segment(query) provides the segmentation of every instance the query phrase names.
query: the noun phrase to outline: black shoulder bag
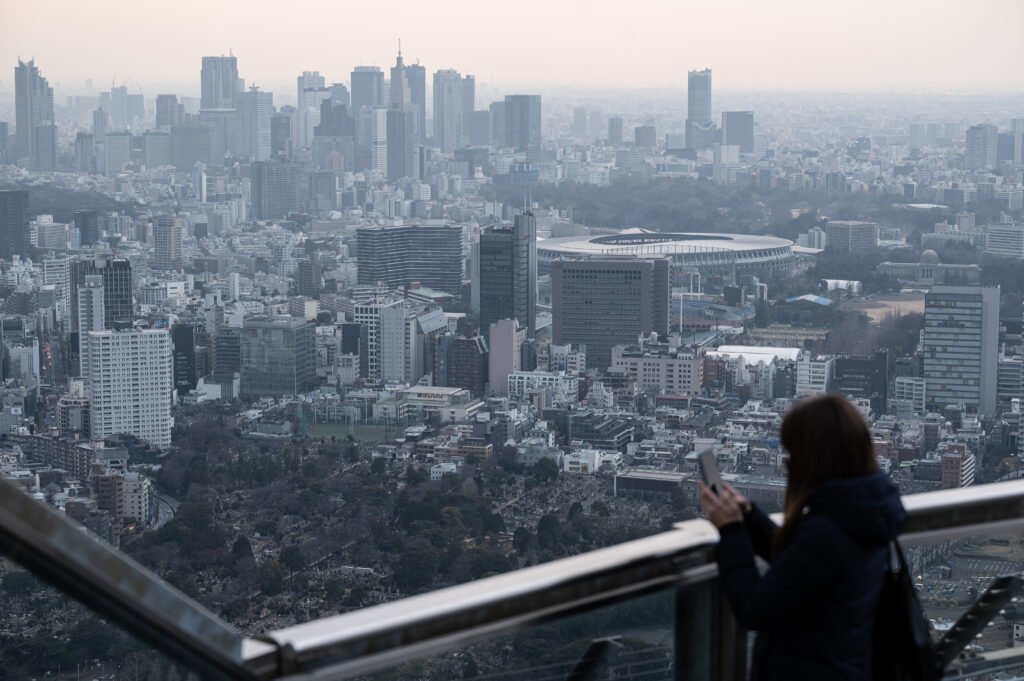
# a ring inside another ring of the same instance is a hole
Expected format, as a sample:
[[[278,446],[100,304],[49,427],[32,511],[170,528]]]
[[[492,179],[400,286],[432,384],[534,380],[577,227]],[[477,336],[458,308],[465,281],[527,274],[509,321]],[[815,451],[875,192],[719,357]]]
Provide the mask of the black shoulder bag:
[[[897,541],[893,541],[887,557],[887,564],[878,607],[875,628],[873,650],[873,681],[938,681],[942,675],[931,634],[930,626],[923,614],[903,551]],[[893,566],[893,553],[897,558],[897,566]]]

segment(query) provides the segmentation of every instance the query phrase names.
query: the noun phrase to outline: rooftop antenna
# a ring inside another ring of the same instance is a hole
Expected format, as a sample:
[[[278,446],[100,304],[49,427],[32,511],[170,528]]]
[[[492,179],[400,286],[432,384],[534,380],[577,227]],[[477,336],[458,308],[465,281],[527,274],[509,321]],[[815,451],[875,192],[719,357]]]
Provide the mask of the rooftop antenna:
[[[401,58],[401,40],[399,36],[398,41],[398,57]]]

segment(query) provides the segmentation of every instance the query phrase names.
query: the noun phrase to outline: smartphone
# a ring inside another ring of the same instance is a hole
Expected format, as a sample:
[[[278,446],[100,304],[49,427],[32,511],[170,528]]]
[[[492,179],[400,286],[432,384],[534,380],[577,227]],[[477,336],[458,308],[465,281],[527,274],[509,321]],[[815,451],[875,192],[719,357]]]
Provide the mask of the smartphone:
[[[715,494],[720,494],[721,486],[721,480],[716,457],[713,449],[705,449],[700,454],[700,470],[703,481]]]

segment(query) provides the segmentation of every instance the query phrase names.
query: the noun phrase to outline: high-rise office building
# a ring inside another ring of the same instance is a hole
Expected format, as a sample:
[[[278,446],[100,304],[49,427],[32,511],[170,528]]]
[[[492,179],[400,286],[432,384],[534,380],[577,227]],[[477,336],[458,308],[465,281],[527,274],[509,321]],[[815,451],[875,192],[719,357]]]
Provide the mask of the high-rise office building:
[[[332,100],[330,90],[323,88],[307,88],[303,93],[299,108],[296,113],[296,132],[294,146],[299,149],[311,146],[313,137],[316,136],[316,129],[321,123],[321,117],[323,109],[323,102]]]
[[[87,275],[83,285],[77,289],[77,322],[79,345],[79,357],[80,369],[76,375],[85,377],[89,376],[88,362],[89,356],[86,345],[87,334],[92,331],[103,331],[105,327],[105,314],[103,281],[101,275]]]
[[[623,118],[615,116],[608,119],[608,146],[618,147],[623,145]]]
[[[199,123],[188,122],[180,125],[172,126],[170,134],[170,146],[171,162],[178,171],[191,171],[197,163],[205,165],[209,164],[211,160],[211,130],[209,126]]]
[[[506,133],[506,105],[504,101],[497,101],[490,104],[489,109],[491,116],[492,144],[502,146],[507,144],[505,135]]]
[[[974,287],[934,286],[925,298],[925,318],[923,338],[923,375],[926,387],[926,404],[929,411],[939,412],[950,404],[964,404],[968,411],[981,415],[994,416],[996,407],[1000,292],[998,287]]]
[[[488,328],[488,370],[490,390],[494,395],[508,395],[508,378],[511,373],[520,371],[522,367],[522,348],[527,339],[527,330],[521,327],[515,319],[503,319],[491,324]]]
[[[96,171],[95,162],[95,149],[94,140],[92,134],[80,130],[76,135],[75,144],[75,169],[84,173],[93,173]]]
[[[301,75],[297,77],[297,106],[301,107],[303,100],[303,94],[306,90],[313,89],[319,90],[325,88],[326,84],[325,78],[317,71],[304,71]]]
[[[711,98],[712,94],[711,86],[712,74],[710,68],[702,71],[689,71],[688,76],[688,107],[686,123],[686,144],[688,148],[697,149],[708,149],[715,141],[715,127],[711,116],[712,102]]]
[[[80,211],[75,211],[73,215],[74,225],[78,231],[80,244],[84,246],[96,244],[99,240],[100,236],[98,217],[98,212],[95,210],[82,210]]]
[[[124,132],[113,132],[104,136],[104,174],[108,176],[115,176],[123,172],[131,162],[132,137],[130,133]]]
[[[587,367],[605,370],[611,363],[611,348],[616,345],[634,345],[639,337],[653,333],[668,334],[670,294],[670,259],[666,256],[635,258],[616,256],[597,256],[576,260],[557,259],[552,265],[552,295],[553,343],[560,345],[586,346]]]
[[[405,340],[406,334],[404,305],[401,300],[389,298],[385,296],[378,296],[366,300],[358,301],[354,304],[353,321],[366,329],[366,346],[365,351],[367,367],[366,374],[368,378],[384,381],[403,381],[405,373]]]
[[[236,108],[236,97],[239,90],[239,80],[237,62],[237,58],[233,56],[204,56],[202,60],[201,83],[201,110],[232,110]]]
[[[722,113],[722,143],[726,145],[739,145],[741,153],[752,153],[754,149],[754,114],[750,111],[731,111]]]
[[[383,106],[375,106],[370,109],[371,120],[370,133],[370,171],[387,174],[388,170],[388,109]]]
[[[418,63],[405,66],[407,80],[409,85],[411,106],[415,113],[415,129],[418,139],[424,140],[429,136],[426,127],[426,68]]]
[[[465,146],[469,144],[470,126],[473,113],[475,109],[475,77],[471,75],[467,75],[462,78],[460,98],[462,106],[461,116],[462,126],[462,138],[459,146]]]
[[[489,110],[479,110],[473,112],[470,122],[469,141],[470,146],[478,147],[488,146],[492,143],[491,114]]]
[[[433,108],[434,146],[439,147],[443,153],[450,153],[462,145],[464,108],[463,101],[463,80],[459,72],[453,69],[436,70],[433,79]]]
[[[525,153],[527,162],[539,162],[541,158],[541,95],[505,95],[505,144],[512,146],[517,153]]]
[[[143,142],[144,162],[147,167],[152,168],[171,165],[171,152],[170,135],[169,131],[153,130],[143,133]]]
[[[348,87],[342,83],[332,83],[327,89],[329,90],[332,100],[347,107],[351,107],[351,96]]]
[[[16,254],[24,259],[28,258],[31,249],[29,236],[28,203],[28,192],[19,190],[0,191],[0,259],[10,262]]]
[[[68,273],[65,279],[65,299],[70,305],[69,316],[73,331],[78,332],[78,316],[77,293],[79,288],[84,286],[86,276],[98,275],[102,278],[104,293],[104,329],[128,329],[133,323],[133,292],[132,271],[130,261],[126,258],[95,257],[70,260]]]
[[[184,113],[183,105],[179,104],[176,94],[158,94],[156,100],[156,125],[158,129],[165,130],[169,130],[171,126],[179,124],[182,120]]]
[[[181,395],[194,390],[197,384],[196,365],[196,358],[195,327],[188,323],[176,323],[171,330],[171,335],[173,358],[173,388]]]
[[[996,166],[998,138],[998,130],[995,125],[985,124],[970,126],[966,133],[965,166],[967,170],[972,171],[986,170]]]
[[[238,94],[236,98],[237,106],[241,127],[241,153],[243,157],[259,161],[267,161],[271,155],[271,119],[274,113],[273,94],[268,92],[260,92],[258,88],[254,86],[247,91]]]
[[[488,366],[488,347],[484,336],[475,336],[470,338],[462,337],[454,337],[449,340],[446,354],[447,375],[445,386],[464,388],[476,394],[480,394],[484,391],[487,380]]]
[[[247,396],[278,396],[300,394],[314,389],[317,383],[316,372],[315,325],[307,320],[293,317],[283,318],[258,317],[244,320],[240,336],[240,394]]]
[[[383,73],[379,67],[373,66],[356,66],[351,73],[351,101],[353,110],[363,107],[373,107],[385,104],[385,96],[383,90]]]
[[[291,156],[291,138],[294,113],[295,109],[292,106],[292,112],[287,112],[283,110],[273,115],[271,121],[271,155],[276,160],[288,160]]]
[[[165,214],[155,218],[153,222],[153,233],[155,245],[153,264],[154,269],[171,270],[181,270],[184,266],[184,235],[185,229],[183,221],[177,216],[173,214]]]
[[[55,124],[37,125],[32,129],[33,139],[33,153],[31,165],[35,170],[44,171],[53,171],[57,169],[58,138],[58,130]]]
[[[634,130],[634,145],[637,149],[644,150],[653,150],[657,145],[657,137],[656,128],[652,125],[637,126]]]
[[[110,435],[130,433],[162,449],[170,446],[173,421],[171,414],[172,394],[172,353],[169,333],[165,328],[127,331],[95,331],[85,334],[85,347],[88,355],[91,438],[99,441]]]
[[[582,107],[575,107],[573,110],[573,118],[572,133],[575,138],[579,140],[586,139],[588,135],[589,128],[588,121],[588,110]]]
[[[46,79],[41,74],[33,59],[25,63],[19,59],[15,72],[16,159],[26,160],[35,168],[39,157],[36,145],[37,141],[36,128],[43,126],[51,126],[55,123],[53,92]]]
[[[9,147],[10,143],[9,132],[9,124],[5,121],[0,121],[0,164],[5,164],[10,163],[9,154]]]
[[[401,225],[381,227],[362,227],[358,229],[358,281],[359,285],[374,286],[380,283],[392,289],[401,288],[413,282],[461,297],[463,268],[462,263],[462,228],[457,225]]]
[[[829,220],[826,224],[825,233],[826,239],[825,246],[826,250],[848,253],[862,253],[871,251],[877,247],[879,232],[878,224],[873,222]]]
[[[537,278],[536,219],[532,212],[527,211],[516,214],[511,228],[492,227],[482,232],[480,238],[478,263],[479,273],[473,278],[479,280],[480,329],[489,329],[492,324],[503,319],[516,319],[532,339],[536,328],[536,282]]]
[[[386,111],[386,138],[387,178],[392,181],[407,177],[417,178],[415,159],[415,150],[417,143],[415,132],[415,110],[391,108]]]
[[[296,168],[291,164],[267,161],[251,164],[252,214],[256,220],[275,220],[283,218],[297,206],[296,181]]]
[[[390,89],[388,101],[388,107],[403,110],[408,109],[411,105],[411,92],[408,80],[408,76],[401,53],[399,45],[399,51],[396,60],[396,64],[390,69]]]
[[[101,144],[104,138],[109,131],[109,114],[101,107],[93,111],[92,122],[92,129],[94,141],[98,144]]]

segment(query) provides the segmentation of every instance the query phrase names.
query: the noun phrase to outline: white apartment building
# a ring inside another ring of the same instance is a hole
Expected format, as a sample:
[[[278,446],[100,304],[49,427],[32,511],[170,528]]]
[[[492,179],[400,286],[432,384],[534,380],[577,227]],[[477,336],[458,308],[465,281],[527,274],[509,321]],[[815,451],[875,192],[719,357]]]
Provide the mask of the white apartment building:
[[[173,384],[171,340],[168,331],[164,329],[135,331],[99,331],[89,332],[82,351],[88,353],[91,438],[98,441],[112,434],[129,433],[163,449],[170,445],[172,424],[171,407]]]
[[[355,303],[354,308],[353,321],[367,327],[367,342],[368,376],[373,379],[402,382],[405,374],[405,313],[402,301],[381,298]]]
[[[123,485],[124,507],[124,517],[133,519],[142,524],[148,524],[152,510],[153,502],[153,493],[150,481],[139,473],[130,472],[124,475]]]
[[[796,396],[816,395],[829,392],[833,374],[834,358],[830,356],[812,356],[804,353],[797,362]]]
[[[577,375],[569,375],[565,372],[548,372],[541,370],[536,370],[531,372],[517,371],[508,374],[508,397],[513,400],[521,400],[527,398],[530,394],[547,389],[551,389],[557,397],[575,402],[579,400],[579,386],[580,380]]]
[[[918,414],[925,414],[926,386],[926,381],[924,378],[910,377],[895,377],[893,399],[900,400],[906,400],[912,403],[914,412]]]
[[[625,368],[636,380],[638,390],[645,392],[652,392],[662,395],[692,395],[701,393],[703,378],[703,356],[688,352],[653,352],[625,346],[613,346],[610,366]]]
[[[1019,259],[1024,259],[1024,224],[991,224],[985,227],[986,235],[985,249],[987,253],[1007,257],[1013,257]]]

